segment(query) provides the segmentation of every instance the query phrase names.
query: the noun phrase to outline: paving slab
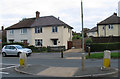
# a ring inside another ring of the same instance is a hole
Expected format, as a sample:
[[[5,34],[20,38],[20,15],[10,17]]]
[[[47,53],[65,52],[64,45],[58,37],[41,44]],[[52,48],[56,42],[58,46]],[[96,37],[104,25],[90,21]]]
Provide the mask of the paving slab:
[[[74,74],[79,68],[65,67],[51,67],[37,74],[38,75],[48,76],[61,77],[72,77]]]
[[[80,70],[82,69],[78,67],[50,67],[39,65],[32,65],[25,68],[21,67],[17,67],[14,69],[18,72],[26,74],[34,75],[39,76],[54,77],[101,77],[108,76],[112,77],[112,75],[118,73],[118,69],[116,68],[111,68],[107,70],[101,70],[101,67],[88,67],[83,70],[85,71]]]

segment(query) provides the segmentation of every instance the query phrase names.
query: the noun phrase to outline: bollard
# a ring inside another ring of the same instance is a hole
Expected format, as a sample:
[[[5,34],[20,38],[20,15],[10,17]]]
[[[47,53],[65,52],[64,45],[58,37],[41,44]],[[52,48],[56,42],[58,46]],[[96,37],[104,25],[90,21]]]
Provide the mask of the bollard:
[[[110,66],[111,53],[109,50],[105,50],[104,53],[104,66],[105,68],[109,68]]]
[[[82,53],[82,61],[81,65],[82,67],[82,71],[84,71],[84,67],[85,67],[84,63],[85,59],[85,53]]]
[[[63,58],[63,50],[61,50],[61,58]]]
[[[25,54],[24,52],[20,54],[20,59],[19,57],[20,61],[20,67],[26,67],[27,65],[27,59],[26,52]]]
[[[90,47],[88,47],[88,56],[90,56]]]

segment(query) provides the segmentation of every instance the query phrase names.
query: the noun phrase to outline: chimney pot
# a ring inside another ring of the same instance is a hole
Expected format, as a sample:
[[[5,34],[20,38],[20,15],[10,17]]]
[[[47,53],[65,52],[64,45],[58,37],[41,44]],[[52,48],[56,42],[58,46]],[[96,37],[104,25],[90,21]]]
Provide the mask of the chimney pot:
[[[39,17],[40,12],[38,11],[36,11],[36,19],[40,18]]]
[[[113,14],[117,16],[117,13],[115,13]]]
[[[2,31],[4,30],[4,26],[1,27]]]
[[[60,18],[61,17],[58,17],[58,21]]]

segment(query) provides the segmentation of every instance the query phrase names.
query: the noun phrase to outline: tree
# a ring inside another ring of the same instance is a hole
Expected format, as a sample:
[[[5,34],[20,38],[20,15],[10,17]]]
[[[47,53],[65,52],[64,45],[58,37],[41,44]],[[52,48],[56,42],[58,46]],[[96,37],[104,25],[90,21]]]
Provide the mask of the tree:
[[[84,37],[87,37],[87,31],[91,29],[88,28],[83,28],[84,33]],[[82,34],[82,31],[81,32]]]
[[[74,32],[73,35],[72,39],[74,40],[77,39],[81,39],[81,35],[82,37],[81,33],[78,33]]]

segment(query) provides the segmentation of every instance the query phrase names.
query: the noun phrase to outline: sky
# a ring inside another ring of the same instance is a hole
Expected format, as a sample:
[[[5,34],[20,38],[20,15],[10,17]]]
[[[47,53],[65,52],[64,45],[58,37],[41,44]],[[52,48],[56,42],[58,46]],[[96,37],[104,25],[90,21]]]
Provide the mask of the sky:
[[[6,28],[18,22],[24,18],[32,18],[36,16],[35,13],[37,11],[41,12],[40,13],[40,17],[53,15],[53,16],[61,18],[59,19],[61,20],[74,28],[73,31],[80,32],[82,28],[81,25],[81,0],[1,0],[0,3],[0,26],[4,26]],[[118,13],[118,4],[119,0],[83,0],[83,11],[84,15],[83,16],[84,24],[84,28],[88,28],[90,29],[98,25],[96,24],[98,23],[106,18],[110,16],[115,12]]]

